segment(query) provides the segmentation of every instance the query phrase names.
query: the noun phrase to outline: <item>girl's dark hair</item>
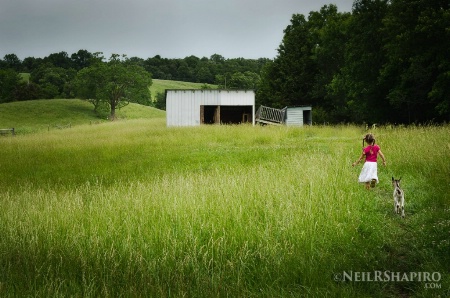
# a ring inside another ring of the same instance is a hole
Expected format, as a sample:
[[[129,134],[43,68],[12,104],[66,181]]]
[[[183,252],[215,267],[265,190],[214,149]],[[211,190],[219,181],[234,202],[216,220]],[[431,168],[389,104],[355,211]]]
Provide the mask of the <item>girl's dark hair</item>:
[[[375,139],[373,135],[374,134],[368,133],[368,135],[367,133],[363,139],[363,149],[364,147],[364,141],[365,141],[369,144],[371,144],[370,154],[373,154],[372,148],[375,143]]]
[[[364,139],[367,143],[371,143],[375,144],[375,139],[373,135],[374,134],[369,133],[365,135]]]

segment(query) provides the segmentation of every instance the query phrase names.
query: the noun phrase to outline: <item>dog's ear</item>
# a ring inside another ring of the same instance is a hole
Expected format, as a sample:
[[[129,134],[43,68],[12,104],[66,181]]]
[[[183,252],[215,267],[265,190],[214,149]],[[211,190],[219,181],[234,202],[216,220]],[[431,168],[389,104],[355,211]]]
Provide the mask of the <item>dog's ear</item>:
[[[402,177],[400,177],[399,182],[401,181]]]
[[[394,177],[392,175],[392,181],[394,181]]]

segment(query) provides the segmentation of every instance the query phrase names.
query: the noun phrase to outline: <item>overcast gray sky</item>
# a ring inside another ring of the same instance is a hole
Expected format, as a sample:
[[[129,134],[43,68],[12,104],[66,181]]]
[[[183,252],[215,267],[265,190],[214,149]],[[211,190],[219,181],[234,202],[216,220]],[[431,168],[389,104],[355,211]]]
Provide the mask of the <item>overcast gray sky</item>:
[[[158,55],[164,58],[182,58],[192,55],[200,58],[218,54],[226,58],[274,58],[283,36],[283,30],[289,25],[292,14],[302,14],[307,17],[310,11],[319,11],[322,6],[328,4],[335,4],[340,12],[351,11],[353,0],[0,0],[0,58],[7,54],[15,54],[21,59],[28,57],[44,57],[50,54],[65,51],[69,56],[82,48],[91,52],[103,52],[105,57],[109,57],[111,53],[125,54],[129,57],[139,57],[145,59]]]

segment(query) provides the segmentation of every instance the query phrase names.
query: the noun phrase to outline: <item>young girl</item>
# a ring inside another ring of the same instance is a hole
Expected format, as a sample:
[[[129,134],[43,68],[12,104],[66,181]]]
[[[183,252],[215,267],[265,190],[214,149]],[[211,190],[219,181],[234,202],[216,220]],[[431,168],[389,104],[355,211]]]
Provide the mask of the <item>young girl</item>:
[[[365,183],[366,190],[371,188],[375,187],[376,183],[378,183],[377,168],[377,157],[379,154],[383,161],[383,165],[386,166],[386,162],[385,158],[378,145],[375,144],[375,139],[373,135],[369,133],[364,136],[363,141],[363,148],[364,146],[364,141],[369,145],[362,149],[364,150],[357,161],[352,164],[353,167],[361,161],[365,156],[365,162],[358,179],[359,183]]]

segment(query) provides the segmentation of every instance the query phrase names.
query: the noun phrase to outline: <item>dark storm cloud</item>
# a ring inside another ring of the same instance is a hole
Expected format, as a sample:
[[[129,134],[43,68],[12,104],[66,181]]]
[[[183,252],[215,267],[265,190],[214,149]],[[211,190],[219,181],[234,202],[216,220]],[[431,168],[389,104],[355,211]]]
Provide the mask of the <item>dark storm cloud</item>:
[[[231,0],[225,1],[197,0],[57,0],[3,0],[0,9],[0,58],[7,54],[14,53],[22,59],[29,56],[42,57],[62,51],[72,54],[81,49],[85,49],[91,52],[103,52],[107,58],[112,53],[125,54],[129,57],[136,56],[144,59],[158,55],[167,58],[183,58],[190,55],[209,57],[213,54],[219,54],[227,58],[258,58],[262,57],[273,58],[283,36],[283,31],[290,23],[291,15],[298,13],[307,16],[310,11],[318,11],[324,5],[331,3],[337,5],[339,11],[351,11],[352,0],[319,1],[305,0]]]

